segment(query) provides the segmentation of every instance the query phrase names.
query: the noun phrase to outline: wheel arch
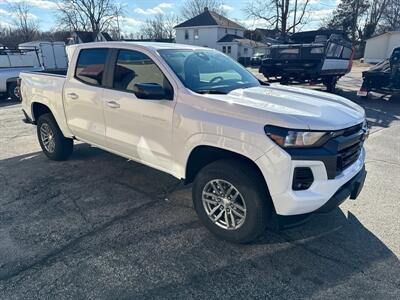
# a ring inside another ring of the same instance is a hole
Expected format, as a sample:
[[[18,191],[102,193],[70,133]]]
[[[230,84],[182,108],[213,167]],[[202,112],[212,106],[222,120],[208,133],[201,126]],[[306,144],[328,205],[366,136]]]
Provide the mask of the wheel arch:
[[[34,98],[32,101],[30,106],[32,119],[33,124],[37,125],[37,121],[42,114],[48,113],[52,114],[64,136],[69,138],[73,138],[74,136],[70,130],[67,125],[65,116],[63,111],[59,112],[57,111],[63,107],[61,106],[54,106],[53,102],[46,99]]]
[[[237,152],[208,145],[197,145],[190,153],[186,164],[185,173],[185,184],[189,184],[193,182],[196,176],[204,167],[213,162],[220,160],[238,160],[242,162],[247,164],[253,168],[261,180],[269,194],[269,190],[267,182],[261,170],[257,164],[254,160],[244,155]]]
[[[52,114],[54,118],[54,115],[48,105],[38,102],[33,102],[31,105],[32,116],[32,120],[35,125],[37,124],[37,120],[39,119],[41,115],[48,113]]]

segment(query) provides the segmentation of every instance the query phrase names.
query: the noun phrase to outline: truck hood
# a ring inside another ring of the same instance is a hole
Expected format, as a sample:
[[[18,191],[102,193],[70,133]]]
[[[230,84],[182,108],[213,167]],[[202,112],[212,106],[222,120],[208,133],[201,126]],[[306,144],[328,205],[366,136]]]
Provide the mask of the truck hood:
[[[301,88],[285,86],[278,84],[273,84],[269,86],[264,86],[235,90],[226,95],[207,95],[207,97],[227,102],[231,104],[236,104],[234,111],[238,109],[238,106],[243,107],[241,114],[248,114],[248,119],[252,118],[252,113],[259,118],[261,111],[265,113],[265,124],[268,124],[290,128],[318,130],[337,130],[349,127],[363,122],[365,115],[363,108],[349,100],[339,96],[327,93]]]

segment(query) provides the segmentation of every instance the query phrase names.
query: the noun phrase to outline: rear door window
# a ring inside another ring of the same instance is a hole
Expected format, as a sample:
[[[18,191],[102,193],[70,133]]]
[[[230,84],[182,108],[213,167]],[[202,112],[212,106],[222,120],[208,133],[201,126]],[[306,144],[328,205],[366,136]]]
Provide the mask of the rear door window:
[[[108,53],[108,49],[104,48],[96,48],[94,49],[85,49],[81,50],[78,59],[75,72],[75,78],[85,83],[97,86],[101,86],[103,78],[105,66],[107,58]]]

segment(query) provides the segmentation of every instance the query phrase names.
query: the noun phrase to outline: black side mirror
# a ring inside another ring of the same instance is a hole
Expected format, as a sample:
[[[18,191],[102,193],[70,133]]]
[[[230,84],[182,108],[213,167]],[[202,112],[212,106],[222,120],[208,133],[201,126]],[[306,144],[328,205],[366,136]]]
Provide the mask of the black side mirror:
[[[134,92],[137,97],[141,99],[145,99],[158,100],[166,99],[170,100],[172,98],[171,97],[165,90],[161,85],[154,83],[139,83],[134,85]]]

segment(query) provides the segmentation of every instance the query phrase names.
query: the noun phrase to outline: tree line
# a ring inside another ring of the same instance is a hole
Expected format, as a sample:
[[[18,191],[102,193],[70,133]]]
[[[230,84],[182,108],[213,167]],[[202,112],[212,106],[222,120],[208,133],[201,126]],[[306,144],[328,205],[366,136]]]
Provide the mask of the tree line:
[[[77,30],[96,32],[107,31],[115,39],[127,38],[160,39],[174,38],[174,27],[178,23],[202,13],[205,7],[222,15],[229,15],[224,0],[188,0],[182,3],[179,14],[161,13],[145,20],[135,33],[131,33],[124,37],[121,31],[126,14],[125,7],[113,0],[53,0],[57,7],[56,18],[58,26],[53,30],[46,32],[40,30],[39,21],[32,17],[30,2],[10,2],[10,12],[13,22],[11,27],[0,27],[0,43],[9,47],[14,47],[20,43],[35,40],[64,40],[69,36],[69,32]],[[361,44],[373,35],[392,30],[400,30],[400,0],[341,0],[331,15],[324,18],[320,25],[325,28],[344,30],[355,44]],[[250,19],[261,20],[264,28],[276,30],[284,38],[292,33],[300,31],[311,21],[313,15],[311,0],[248,0],[242,12]]]

